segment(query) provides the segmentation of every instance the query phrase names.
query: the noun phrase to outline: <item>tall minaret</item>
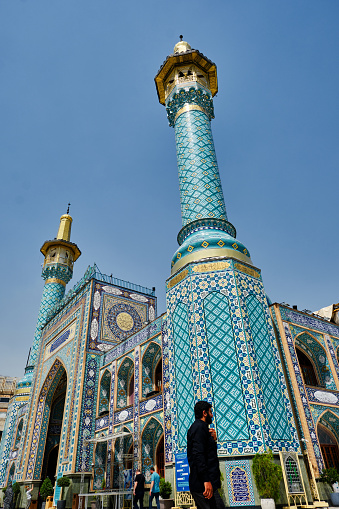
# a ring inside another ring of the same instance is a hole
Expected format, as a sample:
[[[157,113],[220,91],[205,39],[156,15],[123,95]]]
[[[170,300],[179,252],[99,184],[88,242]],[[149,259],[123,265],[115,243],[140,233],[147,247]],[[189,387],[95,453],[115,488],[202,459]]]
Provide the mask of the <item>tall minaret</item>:
[[[269,312],[266,295],[259,269],[253,266],[247,248],[236,239],[235,227],[228,222],[210,124],[214,115],[212,98],[217,93],[217,74],[215,64],[180,38],[172,54],[168,56],[155,78],[160,103],[166,106],[168,119],[175,132],[181,201],[182,227],[178,235],[179,247],[173,258],[171,275],[167,282],[167,333],[163,350],[164,366],[169,366],[164,371],[166,462],[173,462],[173,454],[185,451],[187,430],[194,419],[193,408],[196,400],[203,399],[212,402],[215,426],[218,437],[218,449],[221,456],[250,456],[270,448],[274,450],[299,450],[296,429]]]
[[[210,120],[215,117],[212,97],[218,92],[216,65],[198,51],[192,49],[187,42],[181,40],[174,48],[174,53],[167,58],[155,78],[159,101],[166,106],[169,123],[175,130],[181,204],[182,222],[183,227],[178,235],[179,248],[172,259],[172,274],[191,261],[213,257],[230,256],[251,264],[248,251],[243,244],[235,239],[236,231],[233,225],[228,222],[211,129]]]
[[[40,249],[45,258],[43,264],[42,277],[45,281],[33,344],[30,351],[29,357],[25,371],[25,376],[18,384],[18,393],[23,395],[30,385],[33,371],[38,355],[41,332],[41,326],[50,310],[62,299],[65,293],[66,284],[71,280],[73,273],[73,264],[79,257],[81,253],[77,245],[70,242],[72,218],[69,214],[69,206],[66,214],[61,216],[60,223],[57,235],[55,239],[46,241]]]

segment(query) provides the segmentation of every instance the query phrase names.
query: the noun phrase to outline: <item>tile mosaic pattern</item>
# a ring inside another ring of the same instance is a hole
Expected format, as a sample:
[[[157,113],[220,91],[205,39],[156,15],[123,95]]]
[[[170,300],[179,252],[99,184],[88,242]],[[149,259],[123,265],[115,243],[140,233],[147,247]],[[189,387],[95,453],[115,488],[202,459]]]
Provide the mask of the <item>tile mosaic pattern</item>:
[[[41,327],[46,318],[48,311],[59,302],[60,302],[64,295],[65,291],[65,285],[58,283],[46,283],[44,287],[40,307],[37,321],[37,325],[31,350],[28,362],[28,366],[29,365],[35,366],[39,351],[41,332]]]
[[[128,421],[133,419],[133,406],[129,406],[131,407],[126,407],[122,410],[119,411],[118,409],[115,411],[114,416],[114,425]]]
[[[150,479],[150,475],[149,468],[153,465],[155,456],[156,448],[159,441],[163,433],[163,427],[161,421],[153,417],[151,417],[143,429],[142,436],[142,470],[148,483]]]
[[[20,403],[16,402],[14,398],[9,403],[7,414],[6,417],[5,425],[0,443],[0,458],[4,458],[8,459],[10,455],[11,445],[13,437],[14,431],[16,428],[17,416],[18,408],[20,407]],[[7,484],[8,465],[5,459],[2,461],[0,461],[0,486],[6,486]]]
[[[267,304],[266,295],[258,272],[247,274],[239,269],[234,272],[233,261],[228,259],[227,268],[213,271],[211,263],[206,264],[206,274],[203,270],[203,263],[199,264],[199,270],[193,271],[196,264],[191,264],[187,269],[187,276],[167,290],[168,345],[170,374],[170,387],[176,384],[173,328],[176,320],[175,309],[179,302],[187,306],[190,336],[191,358],[193,373],[193,398],[210,400],[214,405],[215,396],[213,392],[210,361],[207,345],[206,324],[203,310],[205,298],[212,292],[218,292],[228,297],[232,325],[239,365],[243,396],[245,401],[249,440],[225,441],[219,442],[219,454],[224,455],[237,455],[263,452],[267,446],[274,450],[300,450],[289,397]],[[270,435],[270,430],[258,365],[262,361],[255,353],[249,320],[246,311],[245,299],[250,293],[257,296],[262,306],[272,353],[271,362],[277,374],[276,381],[276,391],[280,392],[286,414],[287,438],[275,438]],[[175,389],[170,391],[169,406],[165,400],[165,414],[170,420],[172,447],[172,452],[184,452],[184,447],[179,443],[178,436],[177,403]]]
[[[302,400],[304,412],[307,422],[312,442],[312,445],[317,463],[320,473],[324,467],[324,465],[318,441],[316,433],[314,421],[312,417],[311,409],[307,397],[306,389],[303,380],[295,349],[292,335],[289,326],[288,322],[283,322],[283,324],[285,335],[287,341],[290,358],[292,362],[296,377],[299,391]]]
[[[42,432],[47,428],[49,415],[46,416],[47,407],[54,393],[54,390],[58,384],[60,379],[64,372],[64,369],[61,362],[57,359],[52,367],[44,384],[40,395],[39,402],[36,412],[36,417],[34,425],[33,438],[30,449],[26,478],[30,480],[36,478],[35,474],[40,472],[42,465],[42,456],[40,434]]]
[[[105,355],[104,364],[107,364],[113,360],[119,357],[141,343],[151,338],[157,334],[161,333],[161,318],[158,318],[152,323],[148,326],[144,328],[139,332],[133,335],[122,343],[113,348]]]
[[[108,414],[106,415],[105,415],[96,419],[95,422],[95,430],[96,432],[102,429],[104,429],[108,427],[109,425],[109,418]]]
[[[191,364],[189,330],[187,306],[179,301],[173,314],[174,344],[174,348],[176,387],[177,414],[178,424],[178,441],[180,447],[186,447],[186,442],[187,430],[194,420],[194,415],[193,411],[194,405],[194,401],[192,380],[193,376]]]
[[[303,326],[312,329],[332,335],[339,338],[339,326],[334,325],[319,319],[302,314],[292,310],[281,307],[280,310],[282,318],[286,320]]]
[[[163,398],[162,394],[158,394],[160,395],[150,398],[145,401],[140,402],[139,412],[140,414],[141,415],[161,409],[163,409]]]
[[[285,404],[279,382],[278,375],[275,365],[272,361],[273,355],[272,347],[263,308],[262,305],[255,295],[251,294],[245,300],[249,319],[259,374],[261,384],[263,392],[266,411],[269,424],[271,437],[275,440],[288,440],[290,437],[290,431],[287,419]]]
[[[171,408],[170,369],[169,350],[168,346],[167,321],[167,317],[164,317],[162,325],[162,344],[163,366],[163,394],[164,416],[164,434],[165,456],[165,462],[172,462],[172,436],[171,413]]]
[[[326,334],[325,336],[325,340],[332,359],[334,366],[338,379],[339,381],[339,356],[335,354],[335,349],[339,348],[338,347],[339,341],[334,338],[331,340],[330,336]]]
[[[242,390],[237,353],[233,333],[230,311],[227,297],[219,292],[211,292],[204,300],[204,310],[208,343],[208,348],[214,398],[214,406],[215,418],[219,432],[219,441],[249,439],[245,406]]]
[[[200,106],[204,111],[210,120],[214,118],[214,114],[213,101],[210,94],[206,93],[205,89],[197,85],[197,87],[192,87],[188,90],[182,89],[177,93],[171,95],[171,96],[167,102],[166,108],[169,124],[172,128],[175,124],[175,118],[178,112],[187,104],[192,104]]]
[[[242,506],[254,506],[255,502],[251,470],[249,460],[234,460],[225,462],[226,478],[229,497],[229,504],[231,507]]]
[[[317,408],[317,412],[315,412],[312,407],[314,418],[318,413],[318,417],[320,415],[318,422],[324,426],[332,432],[336,438],[337,442],[339,441],[339,409],[326,409],[326,407],[322,407],[323,413],[320,413],[320,409]]]
[[[203,218],[214,218],[227,219],[226,212],[214,145],[209,118],[204,112],[192,110],[178,116],[175,125],[175,131],[181,203],[182,222],[183,226],[195,220]]]
[[[99,359],[94,355],[87,355],[85,376],[84,383],[84,390],[82,402],[77,454],[76,465],[76,471],[91,471],[93,444],[85,445],[84,440],[91,438],[94,434],[95,428],[96,388],[98,381],[98,375]]]
[[[328,389],[336,389],[336,387],[328,361],[326,349],[319,344],[310,333],[303,331],[296,336],[295,337],[296,329],[291,325],[291,331],[294,335],[295,345],[307,354],[312,360],[321,386]],[[324,340],[322,336],[322,344]]]
[[[314,389],[309,387],[306,387],[306,391],[309,402],[319,403],[323,403],[331,405],[338,406],[339,408],[339,392],[329,391],[324,391],[318,388]]]
[[[133,436],[134,448],[133,452],[134,456],[134,468],[137,466],[139,457],[139,435],[140,431],[139,422],[139,403],[140,381],[140,348],[135,349],[135,374],[134,372],[135,387],[134,391],[135,395],[134,405],[133,426],[133,431],[134,435]]]

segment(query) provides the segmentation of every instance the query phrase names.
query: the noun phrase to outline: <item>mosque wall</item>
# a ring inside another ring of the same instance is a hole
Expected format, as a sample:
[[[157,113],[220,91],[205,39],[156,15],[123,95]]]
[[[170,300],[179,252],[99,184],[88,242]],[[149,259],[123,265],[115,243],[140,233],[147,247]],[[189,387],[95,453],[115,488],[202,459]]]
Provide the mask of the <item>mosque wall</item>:
[[[279,304],[274,304],[271,308],[272,315],[290,389],[291,398],[299,430],[303,450],[308,454],[313,469],[317,476],[326,467],[332,466],[330,457],[326,458],[328,450],[335,449],[335,443],[339,444],[339,369],[338,358],[339,336],[339,326],[316,316],[304,313]],[[333,444],[326,448],[326,444],[322,444],[319,435],[321,429],[331,437],[333,437]]]

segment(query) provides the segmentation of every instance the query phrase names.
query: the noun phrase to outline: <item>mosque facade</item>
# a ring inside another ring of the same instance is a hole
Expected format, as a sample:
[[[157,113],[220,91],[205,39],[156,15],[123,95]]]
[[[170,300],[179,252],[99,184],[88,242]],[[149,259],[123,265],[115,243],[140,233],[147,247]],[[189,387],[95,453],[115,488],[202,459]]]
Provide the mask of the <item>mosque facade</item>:
[[[71,494],[121,488],[121,470],[130,475],[140,466],[149,482],[149,469],[152,465],[176,487],[175,467],[178,456],[185,454],[187,429],[194,419],[193,408],[196,401],[203,399],[212,402],[226,500],[229,506],[260,505],[251,469],[253,455],[271,449],[283,466],[296,465],[303,479],[309,502],[320,498],[314,481],[325,467],[338,466],[339,420],[339,329],[335,312],[329,317],[299,311],[286,305],[270,303],[265,292],[260,269],[253,264],[248,248],[237,238],[235,226],[228,221],[211,128],[211,121],[214,117],[213,97],[218,90],[216,64],[181,40],[161,67],[155,78],[159,102],[165,106],[169,123],[175,134],[181,202],[182,227],[178,235],[178,248],[172,258],[170,275],[166,283],[167,312],[158,317],[155,291],[101,273],[97,266],[89,267],[81,280],[65,296],[65,287],[72,277],[74,263],[81,254],[79,247],[70,240],[72,219],[68,212],[61,217],[57,237],[41,246],[44,262],[42,276],[45,282],[33,344],[25,372],[10,403],[0,448],[0,486],[6,486],[10,480],[34,485],[36,496],[42,480],[47,476],[52,479],[67,475],[72,481],[67,504],[71,504]],[[246,477],[246,496],[241,499],[234,490],[232,478],[235,468]],[[61,496],[56,487],[54,501]]]

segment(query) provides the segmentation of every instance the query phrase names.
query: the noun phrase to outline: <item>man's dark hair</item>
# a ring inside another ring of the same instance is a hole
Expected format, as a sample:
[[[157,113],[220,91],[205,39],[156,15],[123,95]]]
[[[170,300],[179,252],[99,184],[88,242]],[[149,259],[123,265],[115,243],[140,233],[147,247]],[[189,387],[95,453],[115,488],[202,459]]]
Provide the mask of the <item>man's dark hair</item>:
[[[152,471],[155,471],[154,467],[153,466],[149,469]]]
[[[209,409],[212,408],[212,404],[206,401],[198,401],[195,405],[194,410],[196,420],[197,419],[201,419],[203,417],[203,413],[204,409],[208,414]]]

